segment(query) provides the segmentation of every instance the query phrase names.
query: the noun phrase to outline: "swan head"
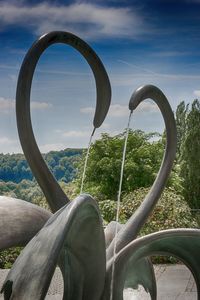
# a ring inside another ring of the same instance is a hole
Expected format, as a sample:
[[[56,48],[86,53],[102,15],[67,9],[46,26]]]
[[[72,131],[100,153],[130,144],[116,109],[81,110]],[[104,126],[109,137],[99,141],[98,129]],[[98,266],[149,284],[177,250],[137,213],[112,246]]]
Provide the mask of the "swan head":
[[[156,92],[159,92],[159,90],[156,86],[152,85],[144,85],[135,90],[132,95],[129,102],[129,108],[131,111],[135,110],[140,103],[144,100],[148,98],[152,93],[153,91],[154,95]]]

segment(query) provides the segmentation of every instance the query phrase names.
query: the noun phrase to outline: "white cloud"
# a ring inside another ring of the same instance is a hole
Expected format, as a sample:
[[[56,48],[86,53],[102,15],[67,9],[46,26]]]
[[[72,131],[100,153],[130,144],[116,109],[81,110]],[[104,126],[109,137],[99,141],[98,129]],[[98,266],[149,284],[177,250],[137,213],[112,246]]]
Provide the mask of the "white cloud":
[[[152,101],[149,101],[147,100],[143,102],[137,107],[139,108],[135,109],[139,112],[158,112],[159,110],[158,106]]]
[[[111,105],[110,108],[108,115],[112,117],[120,117],[129,116],[130,112],[128,105],[127,105],[113,104],[115,105]],[[153,102],[147,101],[145,101],[141,103],[136,110],[136,112],[140,113],[151,112],[157,112],[158,110],[158,109],[157,105]]]
[[[12,112],[15,108],[15,101],[12,99],[1,97],[0,98],[0,113],[7,113],[5,114]],[[44,110],[52,107],[52,104],[45,102],[40,102],[32,101],[31,104],[31,109],[36,110]]]
[[[11,139],[7,137],[0,137],[0,145],[11,145],[16,143],[17,141],[15,139]]]
[[[58,151],[62,150],[66,148],[64,144],[60,143],[54,143],[50,144],[45,144],[40,146],[40,150],[42,153],[46,153],[50,151]]]
[[[92,112],[92,115],[95,111],[95,108],[93,107],[83,107],[85,108],[81,108],[80,111],[82,113],[87,114],[91,114]]]
[[[11,138],[7,136],[0,136],[0,149],[1,153],[20,153],[18,152],[22,153],[21,145],[20,144],[18,140],[14,138]]]
[[[0,6],[0,26],[2,31],[4,27],[11,25],[19,25],[24,27],[33,29],[36,34],[41,34],[53,30],[62,30],[71,31],[79,35],[89,38],[110,37],[114,36],[121,37],[130,37],[132,38],[144,31],[144,25],[143,18],[130,8],[128,7],[111,7],[89,3],[76,3],[69,5],[61,5],[51,4],[47,2],[42,2],[32,5],[25,2],[15,2],[1,1]]]
[[[109,110],[108,115],[114,117],[121,117],[126,116],[130,113],[129,112],[128,106],[117,104],[113,104],[115,105],[111,105]],[[81,108],[80,111],[85,114],[93,114],[95,110],[93,107],[84,107],[86,108]]]
[[[200,97],[200,90],[195,90],[194,93],[195,96]]]
[[[88,131],[81,131],[71,130],[73,131],[69,131],[63,132],[62,136],[68,138],[76,138],[89,137],[91,133]]]
[[[12,110],[13,110],[15,106],[15,102],[13,100],[2,97],[0,97],[0,113],[8,113]]]
[[[109,129],[110,128],[110,124],[108,123],[103,123],[101,126],[102,129]]]
[[[109,111],[108,115],[112,117],[121,117],[128,116],[130,112],[128,106],[129,105],[125,105],[115,104],[113,105],[111,105]]]
[[[114,105],[111,105],[108,113],[108,117],[124,117],[129,115],[130,113],[130,111],[127,103],[127,105],[116,104],[112,104]],[[147,101],[142,102],[138,107],[136,111],[137,112],[156,112],[158,111],[158,107],[157,106],[154,102],[150,101],[147,100]],[[83,113],[88,114],[94,113],[94,108],[92,107],[86,107],[79,110]]]
[[[32,101],[31,104],[31,108],[35,110],[44,110],[52,107],[53,105],[49,103],[45,102],[40,102]]]

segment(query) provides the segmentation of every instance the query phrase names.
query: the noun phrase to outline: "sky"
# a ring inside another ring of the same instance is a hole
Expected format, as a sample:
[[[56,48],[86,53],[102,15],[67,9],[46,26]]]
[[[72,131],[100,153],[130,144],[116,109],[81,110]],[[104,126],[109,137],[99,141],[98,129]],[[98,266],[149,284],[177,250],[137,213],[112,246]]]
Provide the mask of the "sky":
[[[154,84],[162,90],[168,99],[174,111],[181,100],[190,103],[200,95],[200,0],[123,0],[112,0],[66,1],[56,0],[52,1],[0,0],[0,153],[11,153],[22,152],[17,131],[15,112],[15,97],[18,74],[25,55],[35,40],[45,33],[56,30],[62,30],[74,33],[87,42],[95,51],[103,62],[111,82],[112,98],[109,112],[103,124],[95,133],[95,139],[99,138],[102,132],[106,132],[112,135],[122,132],[127,126],[129,112],[128,105],[131,95],[135,89],[146,84]],[[31,113],[34,132],[38,144],[41,151],[60,150],[71,147],[86,147],[93,128],[93,117],[96,98],[94,77],[90,68],[78,52],[67,45],[57,44],[49,47],[41,57],[36,68],[34,75],[31,93]],[[165,127],[159,110],[151,100],[145,100],[134,113],[131,122],[131,129],[139,129],[149,132],[156,131],[161,133]]]

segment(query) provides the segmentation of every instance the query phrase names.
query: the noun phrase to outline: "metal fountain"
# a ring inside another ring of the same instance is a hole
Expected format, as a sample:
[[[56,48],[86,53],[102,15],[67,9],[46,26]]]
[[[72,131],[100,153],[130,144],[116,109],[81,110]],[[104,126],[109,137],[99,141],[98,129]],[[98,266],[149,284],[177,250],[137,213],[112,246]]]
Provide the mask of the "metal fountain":
[[[16,107],[18,132],[24,153],[34,175],[45,195],[53,214],[18,199],[0,201],[0,216],[4,217],[0,222],[0,236],[4,237],[0,249],[27,244],[9,272],[2,289],[5,300],[44,300],[57,264],[60,268],[62,273],[64,285],[63,300],[123,300],[123,289],[130,287],[134,289],[140,284],[149,292],[152,300],[156,300],[156,281],[150,256],[158,254],[171,255],[176,257],[186,264],[192,273],[196,282],[198,295],[198,300],[200,300],[200,229],[174,229],[162,231],[138,238],[138,234],[154,208],[164,188],[171,171],[176,151],[176,128],[173,113],[167,99],[160,89],[151,85],[144,86],[136,90],[131,97],[129,104],[130,112],[134,111],[145,99],[150,98],[158,105],[165,122],[167,143],[162,163],[159,172],[151,189],[141,205],[124,226],[114,222],[109,223],[104,233],[101,217],[98,206],[94,199],[89,194],[81,194],[71,202],[62,190],[44,162],[34,137],[30,115],[30,96],[32,80],[35,68],[40,57],[47,47],[55,43],[63,43],[71,46],[80,52],[89,64],[95,77],[97,97],[95,114],[93,123],[94,128],[98,128],[104,120],[109,109],[111,97],[111,90],[108,76],[102,63],[91,47],[78,37],[70,33],[57,31],[46,34],[36,41],[27,53],[21,68],[17,84]],[[113,289],[111,294],[111,281],[113,281]],[[17,206],[19,214],[14,213]],[[113,264],[115,265],[114,273],[112,272]],[[38,218],[41,222],[37,222]]]

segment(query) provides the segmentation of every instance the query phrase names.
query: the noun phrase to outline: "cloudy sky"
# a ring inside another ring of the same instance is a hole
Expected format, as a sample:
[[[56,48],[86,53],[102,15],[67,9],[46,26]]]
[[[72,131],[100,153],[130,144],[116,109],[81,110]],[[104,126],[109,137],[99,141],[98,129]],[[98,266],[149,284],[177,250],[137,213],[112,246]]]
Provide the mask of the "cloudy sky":
[[[115,135],[126,127],[128,115],[128,102],[133,91],[140,86],[146,84],[153,84],[161,88],[169,100],[174,111],[179,102],[183,100],[190,102],[200,96],[200,0],[122,0],[65,1],[57,0],[52,1],[0,0],[0,152],[21,152],[16,126],[15,111],[15,96],[18,73],[25,54],[34,41],[41,35],[52,30],[59,30],[70,31],[83,39],[90,44],[100,57],[104,64],[110,78],[112,89],[112,104],[108,115],[103,125],[97,130],[95,138],[99,137],[102,131]],[[92,129],[93,112],[95,105],[95,85],[93,76],[90,69],[79,53],[65,45],[52,45],[42,56],[37,66],[33,81],[31,99],[33,128],[41,151],[58,150],[68,147],[85,147],[88,143],[90,133]],[[132,128],[148,131],[163,131],[163,122],[159,112],[154,104],[147,100],[134,114],[131,124]]]

